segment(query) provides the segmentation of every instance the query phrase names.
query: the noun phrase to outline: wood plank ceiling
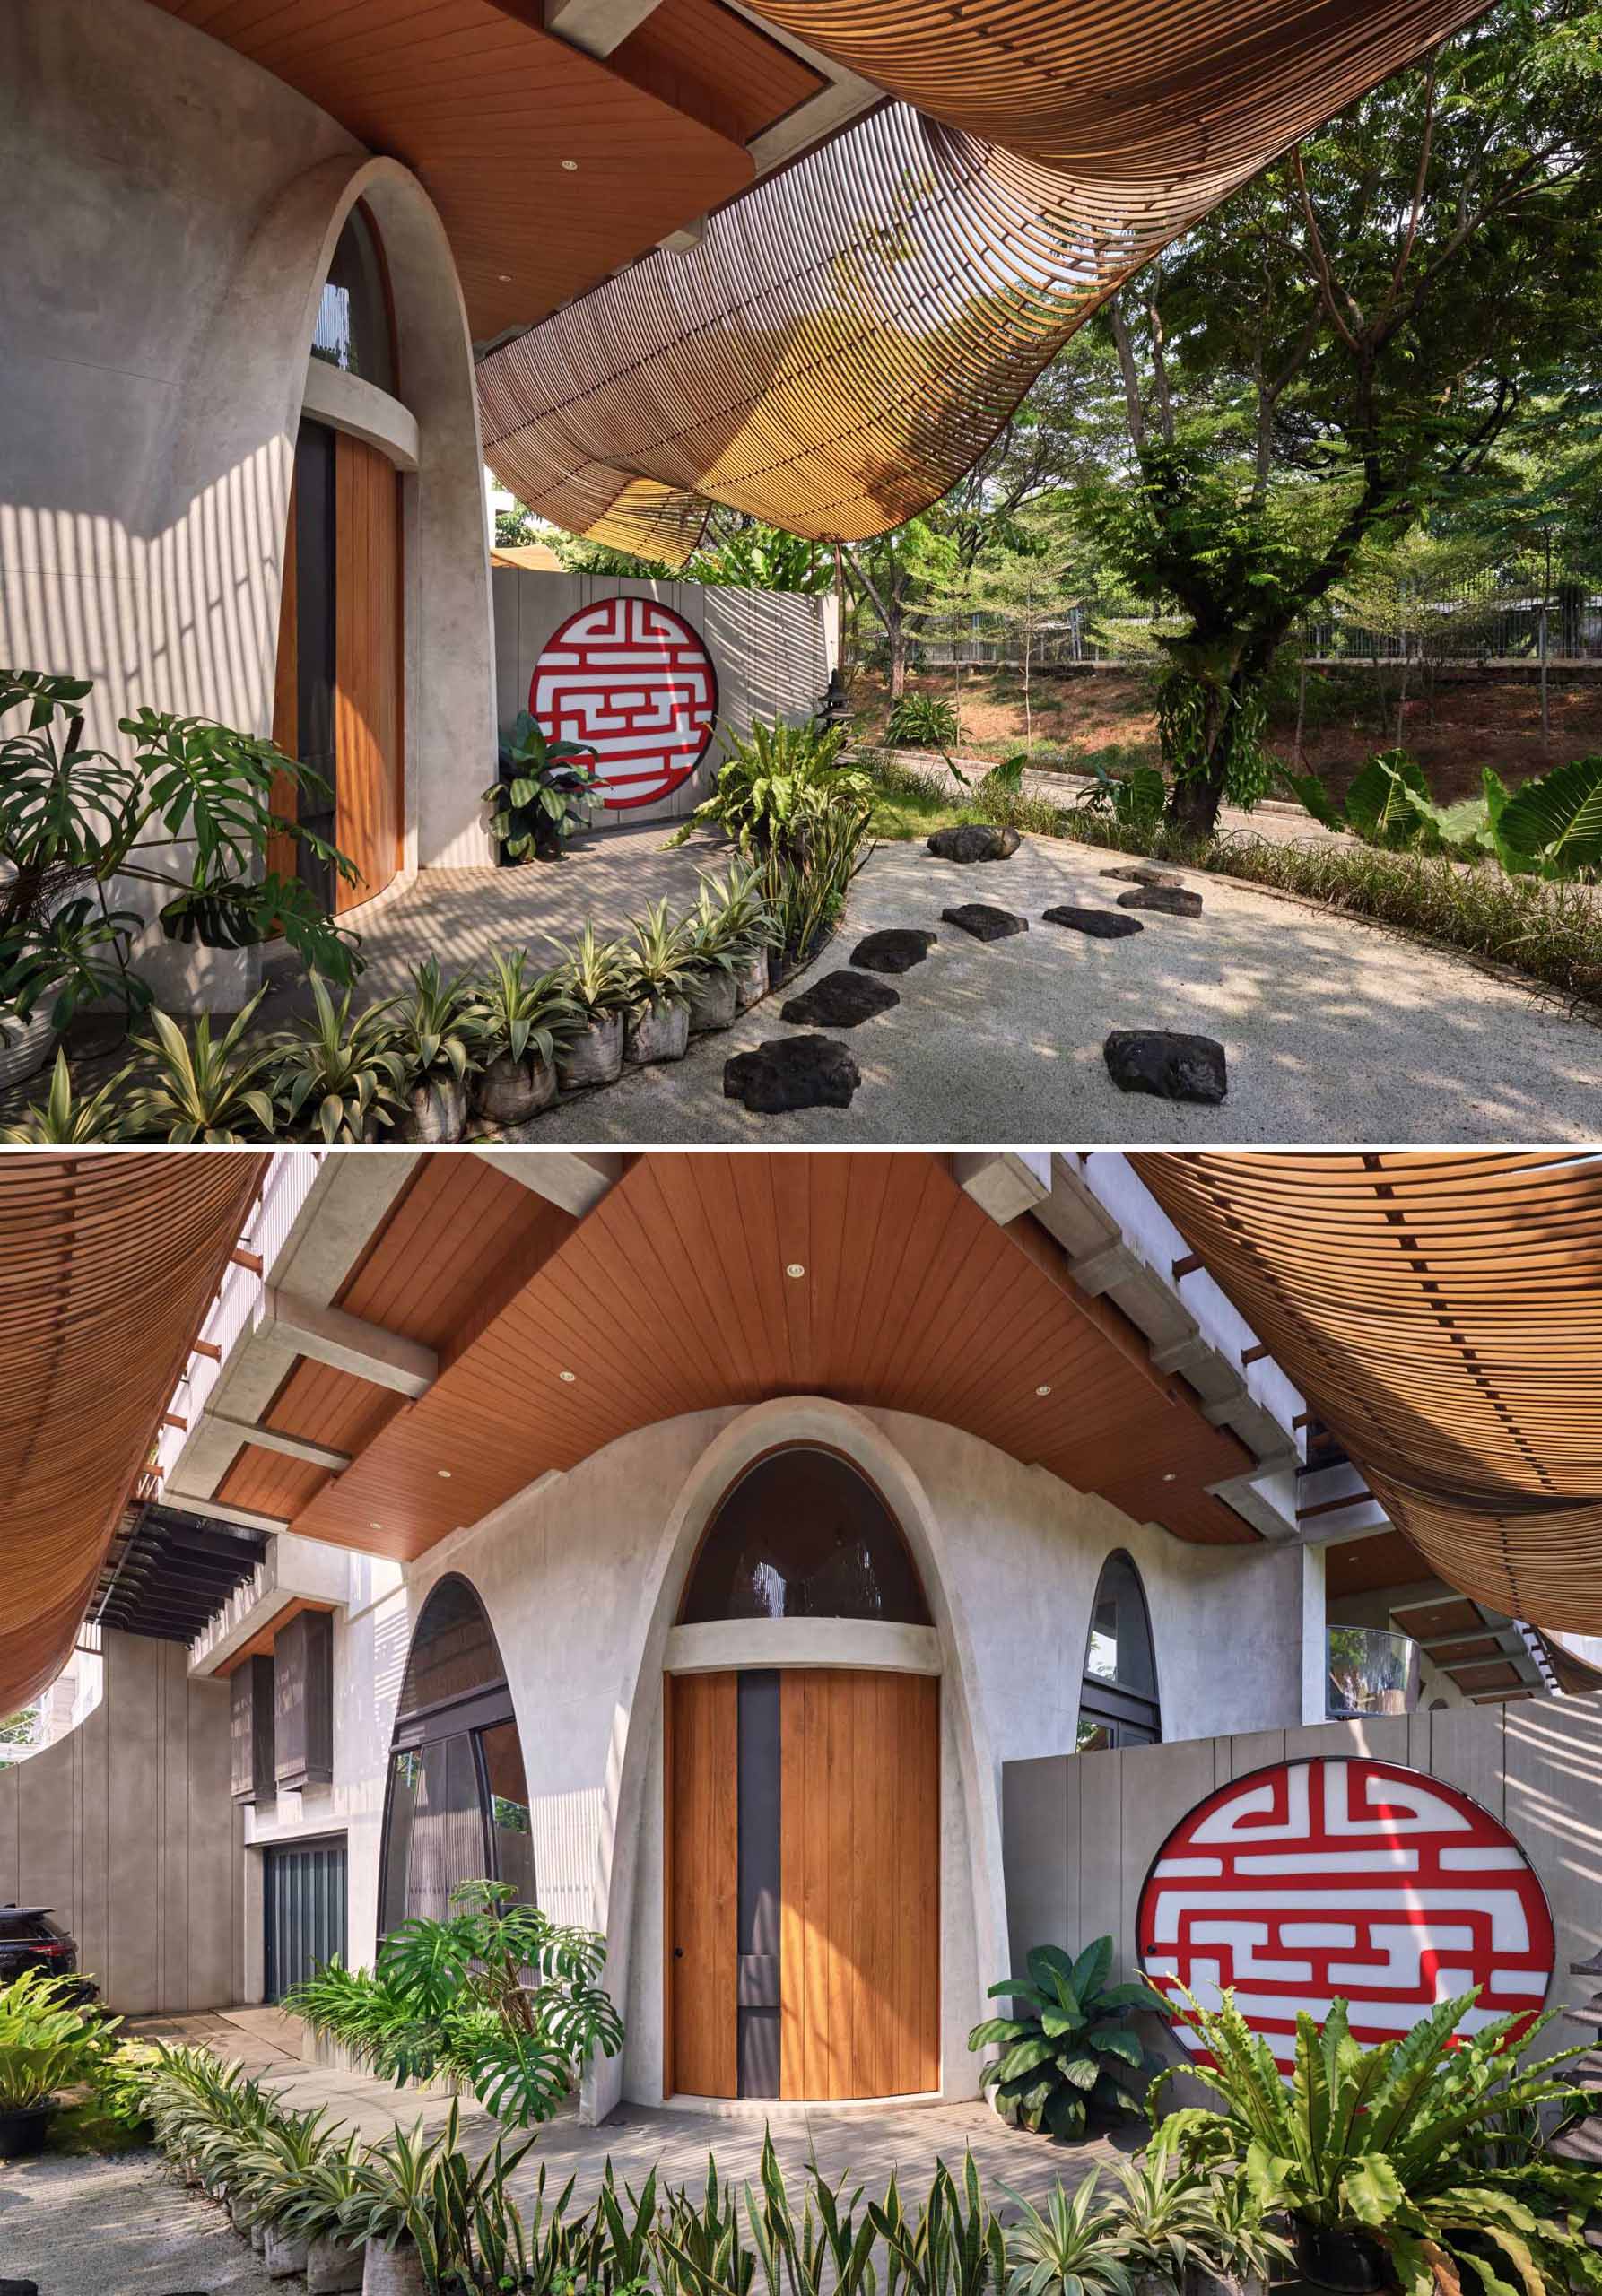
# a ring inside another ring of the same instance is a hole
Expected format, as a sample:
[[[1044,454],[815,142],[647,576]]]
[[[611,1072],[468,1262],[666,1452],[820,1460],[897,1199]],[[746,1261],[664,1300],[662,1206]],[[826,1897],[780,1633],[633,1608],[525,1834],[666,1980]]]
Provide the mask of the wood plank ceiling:
[[[267,1414],[272,1424],[356,1455],[339,1475],[248,1447],[220,1493],[231,1502],[286,1516],[302,1534],[409,1560],[552,1469],[566,1469],[631,1429],[694,1411],[801,1391],[944,1419],[1189,1541],[1249,1542],[1256,1534],[1204,1488],[1251,1465],[1239,1439],[1207,1424],[1190,1389],[1152,1370],[1146,1344],[1112,1307],[1078,1292],[1058,1247],[1030,1221],[1001,1230],[961,1191],[943,1157],[815,1154],[762,1157],[683,1154],[639,1158],[595,1211],[577,1223],[466,1156],[429,1158],[352,1276],[337,1304],[441,1349],[441,1373],[428,1393],[410,1402],[326,1367],[298,1364]]]
[[[1602,1631],[1602,1157],[1594,1151],[1425,1152],[1139,1155],[1140,1175],[1356,1464],[1387,1514],[1441,1578],[1492,1609],[1559,1631]]]
[[[154,1440],[158,1424],[242,1227],[266,1165],[263,1156],[110,1152],[8,1154],[0,1160],[0,1474],[7,1500],[0,1544],[0,1714],[8,1713],[45,1687],[65,1662],[119,1517]]]
[[[675,0],[683,61],[670,71],[647,39],[617,70],[544,31],[528,10],[484,0],[152,0],[152,4],[226,44],[319,106],[370,151],[400,160],[418,175],[439,210],[451,244],[475,339],[533,323],[750,183],[755,170],[737,129],[768,101],[782,113],[808,91],[787,67],[796,62],[762,31],[709,0]]]

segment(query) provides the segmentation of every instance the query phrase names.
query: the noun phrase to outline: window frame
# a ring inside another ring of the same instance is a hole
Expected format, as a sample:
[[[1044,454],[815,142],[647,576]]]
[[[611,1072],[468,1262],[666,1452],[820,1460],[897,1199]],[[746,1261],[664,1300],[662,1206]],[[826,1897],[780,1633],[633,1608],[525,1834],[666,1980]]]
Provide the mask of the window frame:
[[[834,1445],[802,1437],[773,1444],[745,1461],[723,1486],[702,1524],[674,1607],[674,1628],[720,1622],[728,1618],[755,1625],[778,1622],[740,1613],[721,1613],[712,1621],[691,1619],[685,1613],[708,1547],[733,1497],[758,1471],[786,1457],[804,1453],[830,1459],[844,1468],[864,1486],[880,1508],[902,1555],[924,1615],[914,1621],[869,1621],[879,1623],[929,1628],[936,1624],[922,1571],[897,1512],[872,1474],[859,1461]],[[866,1615],[860,1613],[818,1614],[855,1620]]]

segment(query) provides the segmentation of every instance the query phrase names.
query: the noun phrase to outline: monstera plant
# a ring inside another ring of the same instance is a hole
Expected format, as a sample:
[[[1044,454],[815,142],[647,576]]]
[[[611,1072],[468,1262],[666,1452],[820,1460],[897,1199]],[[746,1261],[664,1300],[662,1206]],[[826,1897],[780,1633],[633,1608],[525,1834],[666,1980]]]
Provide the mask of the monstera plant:
[[[1136,2109],[1134,2096],[1156,2065],[1126,2020],[1136,2007],[1163,2013],[1163,2002],[1145,1982],[1108,1986],[1113,1955],[1112,1939],[1102,1935],[1073,1959],[1057,1946],[1039,1946],[1027,1953],[1027,1976],[1009,1978],[989,1988],[990,1997],[1010,1997],[1014,2013],[984,2020],[968,2036],[971,2049],[997,2047],[1001,2054],[984,2066],[980,2079],[1001,2117],[1010,2125],[1068,2139],[1083,2135],[1092,2112],[1109,2117]]]

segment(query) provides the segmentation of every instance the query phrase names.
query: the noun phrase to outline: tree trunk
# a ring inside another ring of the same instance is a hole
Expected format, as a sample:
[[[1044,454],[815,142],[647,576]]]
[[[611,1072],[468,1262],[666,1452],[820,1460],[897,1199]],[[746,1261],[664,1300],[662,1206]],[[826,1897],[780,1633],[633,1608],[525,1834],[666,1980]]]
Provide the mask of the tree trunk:
[[[902,618],[897,613],[889,631],[890,667],[890,698],[892,704],[903,696],[906,689],[908,648]]]

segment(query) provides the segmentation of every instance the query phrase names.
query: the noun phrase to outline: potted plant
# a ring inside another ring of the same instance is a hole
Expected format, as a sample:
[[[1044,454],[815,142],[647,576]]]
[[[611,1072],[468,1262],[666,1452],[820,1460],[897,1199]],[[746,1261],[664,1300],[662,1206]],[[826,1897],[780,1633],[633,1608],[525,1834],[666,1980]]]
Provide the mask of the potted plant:
[[[361,2288],[363,2274],[363,2251],[346,2236],[346,2213],[362,2192],[358,2136],[353,2132],[340,2146],[325,2138],[286,2199],[278,2222],[283,2234],[305,2240],[304,2263],[308,2296],[340,2296]]]
[[[30,1106],[14,1123],[0,1130],[0,1143],[15,1145],[83,1145],[121,1141],[128,1136],[130,1119],[125,1101],[118,1095],[133,1071],[125,1065],[86,1100],[76,1099],[65,1051],[57,1049],[46,1100]]]
[[[631,1065],[680,1060],[687,1048],[691,1010],[684,991],[691,971],[688,930],[683,921],[671,922],[666,898],[632,925],[633,942],[628,954],[630,1003],[626,1021],[624,1059]]]
[[[1009,2272],[1006,2286],[1027,2296],[1133,2296],[1133,2283],[1118,2212],[1098,2197],[1100,2170],[1093,2168],[1071,2198],[1059,2182],[1054,2186],[1043,2213],[1004,2183],[1000,2187],[1020,2211],[1021,2221],[1005,2232],[1006,2253]]]
[[[0,2160],[26,2157],[42,2151],[59,2089],[83,2078],[105,2026],[65,2003],[64,1984],[31,1968],[0,1991]]]
[[[1067,2138],[1079,2138],[1093,2110],[1110,2117],[1134,2109],[1130,2092],[1156,2065],[1125,2021],[1130,2009],[1162,2010],[1162,1999],[1143,1982],[1108,1986],[1114,1948],[1108,1935],[1086,1947],[1075,1961],[1057,1946],[1038,1946],[1026,1955],[1027,1976],[1006,1979],[988,1988],[990,1997],[1010,1998],[1014,2013],[982,2021],[969,2034],[970,2048],[998,2046],[1002,2054],[984,2066],[980,2084],[1008,2124]]]
[[[538,720],[525,709],[518,717],[508,742],[500,748],[498,778],[482,796],[490,809],[489,831],[503,865],[524,865],[536,858],[560,859],[564,840],[588,822],[588,807],[600,783],[590,763],[594,749],[562,739],[549,740]]]
[[[756,1001],[768,987],[766,944],[771,930],[759,874],[755,869],[731,867],[726,879],[701,878],[697,909],[685,922],[692,970],[687,979],[691,1034],[721,1030],[731,1026],[737,1010]]]
[[[585,1023],[559,968],[527,978],[527,952],[518,951],[509,958],[495,955],[475,990],[475,1004],[482,1025],[484,1065],[475,1086],[476,1106],[486,1120],[499,1126],[521,1123],[546,1107],[555,1096],[557,1049],[571,1042]]]
[[[243,1041],[265,992],[259,992],[231,1021],[220,1038],[213,1037],[210,1017],[202,1014],[187,1035],[171,1017],[152,1007],[148,1032],[135,1039],[133,1071],[139,1082],[127,1110],[131,1136],[187,1144],[218,1145],[274,1138],[280,1127],[274,1095],[277,1051],[268,1041],[248,1046]]]
[[[352,1019],[352,992],[347,990],[337,1004],[321,979],[314,974],[310,980],[315,1012],[294,1029],[274,1039],[277,1089],[282,1092],[285,1127],[303,1126],[312,1137],[332,1144],[370,1143],[401,1117],[406,1107],[406,1072],[394,998],[370,1005]]]
[[[165,895],[157,918],[167,938],[226,948],[247,946],[282,933],[311,968],[348,984],[357,969],[353,937],[325,915],[308,885],[261,869],[270,836],[299,839],[353,883],[355,863],[300,824],[272,811],[274,783],[281,777],[308,795],[326,789],[318,773],[264,741],[207,720],[144,709],[118,722],[130,750],[121,758],[85,743],[83,706],[92,682],[23,670],[0,672],[0,719],[26,710],[27,725],[0,738],[0,1090],[19,1082],[45,1064],[53,1040],[82,1004],[111,997],[135,1011],[150,1003],[150,990],[128,962],[144,920],[136,910],[112,905],[116,884],[148,883]],[[189,855],[187,876],[162,861]]]
[[[413,995],[397,1005],[396,1017],[403,1093],[410,1110],[398,1136],[431,1144],[459,1141],[467,1127],[469,1074],[477,1065],[484,1035],[475,1000],[475,984],[467,975],[444,981],[436,958],[412,970]]]
[[[367,2150],[356,2171],[356,2189],[342,2213],[342,2229],[347,2240],[363,2253],[362,2296],[429,2296],[431,2279],[424,2257],[434,2246],[434,2177],[444,2139],[423,2141],[421,2119],[409,2135],[397,2126],[388,2139]],[[453,2104],[449,2126],[454,2147],[456,2109]]]
[[[239,2164],[241,2189],[254,2240],[259,2231],[265,2264],[269,2278],[285,2278],[306,2271],[310,2237],[303,2226],[291,2221],[292,2212],[329,2139],[323,2127],[326,2108],[297,2113],[274,2109],[265,2124],[257,2141],[244,2151]]]
[[[623,1048],[623,1012],[630,1000],[631,977],[627,951],[621,942],[597,943],[592,925],[588,925],[562,971],[562,987],[581,1016],[582,1025],[557,1053],[558,1083],[564,1092],[614,1081],[621,1072]]]

